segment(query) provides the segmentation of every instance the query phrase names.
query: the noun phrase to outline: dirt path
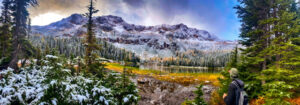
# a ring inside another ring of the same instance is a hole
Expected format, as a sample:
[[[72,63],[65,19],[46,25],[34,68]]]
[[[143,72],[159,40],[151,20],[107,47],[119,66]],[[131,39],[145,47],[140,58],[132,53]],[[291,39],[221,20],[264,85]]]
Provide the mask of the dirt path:
[[[139,90],[139,94],[141,97],[140,102],[139,100],[138,105],[180,105],[187,99],[192,99],[196,96],[193,91],[197,90],[196,85],[184,86],[176,83],[172,83],[158,80],[148,76],[136,76],[131,78],[131,80],[137,84]],[[211,85],[204,85],[202,89],[204,96],[203,96],[206,101],[209,101],[210,96],[211,92],[216,88]]]

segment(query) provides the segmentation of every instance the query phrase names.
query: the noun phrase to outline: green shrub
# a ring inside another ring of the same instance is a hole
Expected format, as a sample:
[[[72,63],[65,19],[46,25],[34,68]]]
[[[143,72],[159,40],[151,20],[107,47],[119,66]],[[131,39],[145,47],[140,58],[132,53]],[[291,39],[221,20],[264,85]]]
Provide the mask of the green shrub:
[[[185,101],[185,103],[183,104],[190,105],[207,105],[207,104],[202,97],[203,95],[202,89],[203,85],[199,85],[201,86],[198,86],[196,91],[195,92],[196,96],[197,95],[195,99],[193,100],[189,100]]]

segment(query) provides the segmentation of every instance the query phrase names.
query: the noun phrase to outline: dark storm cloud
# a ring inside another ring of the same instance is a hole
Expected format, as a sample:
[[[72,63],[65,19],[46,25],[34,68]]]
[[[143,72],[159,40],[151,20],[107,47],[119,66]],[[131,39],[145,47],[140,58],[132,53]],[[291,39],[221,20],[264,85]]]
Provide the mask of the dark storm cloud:
[[[176,15],[179,15],[185,12],[189,11],[188,4],[191,1],[185,0],[153,0],[150,2],[148,2],[148,6],[149,6],[151,10],[154,10],[151,12],[154,12],[161,16],[164,19],[166,19],[170,21],[175,18]],[[156,15],[156,14],[152,14],[155,15]]]
[[[100,11],[99,15],[116,15],[121,17],[125,20],[130,23],[145,25],[173,24],[177,24],[182,23],[189,25],[188,26],[207,30],[217,35],[221,36],[224,34],[236,34],[237,37],[237,33],[239,22],[235,15],[235,12],[232,7],[236,4],[236,0],[97,0],[96,9],[97,7]],[[34,8],[30,8],[31,18],[45,13],[52,12],[60,14],[64,16],[68,16],[74,13],[82,13],[86,12],[86,6],[90,0],[38,0],[40,4],[39,6]]]

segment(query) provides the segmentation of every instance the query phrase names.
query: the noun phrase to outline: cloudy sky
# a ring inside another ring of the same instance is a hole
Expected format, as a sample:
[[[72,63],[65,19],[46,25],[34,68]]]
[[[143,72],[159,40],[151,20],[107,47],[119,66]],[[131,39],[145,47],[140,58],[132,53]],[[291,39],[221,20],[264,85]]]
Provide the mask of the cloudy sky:
[[[218,36],[222,39],[229,40],[234,40],[238,38],[240,23],[238,18],[233,7],[237,4],[237,0],[97,0],[95,7],[101,11],[96,15],[114,15],[119,16],[129,23],[144,25],[151,26],[149,25],[171,24],[171,25],[176,24],[183,23],[190,27],[206,30]],[[86,6],[89,0],[39,0],[39,6],[29,8],[31,16],[33,20],[32,25],[45,25],[55,21],[57,21],[70,15],[74,13],[83,13],[87,11]]]

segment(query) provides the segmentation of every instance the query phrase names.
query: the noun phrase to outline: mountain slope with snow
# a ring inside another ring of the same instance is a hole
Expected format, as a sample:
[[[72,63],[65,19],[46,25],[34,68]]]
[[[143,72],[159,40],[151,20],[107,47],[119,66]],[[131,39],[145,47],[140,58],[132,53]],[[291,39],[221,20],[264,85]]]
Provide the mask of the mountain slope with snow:
[[[146,26],[130,24],[126,22],[120,17],[110,15],[106,16],[101,16],[92,18],[94,19],[96,37],[101,38],[113,44],[117,47],[126,49],[135,53],[145,59],[153,57],[168,57],[175,56],[176,52],[186,52],[192,50],[199,50],[207,52],[211,52],[215,51],[222,52],[229,52],[236,46],[236,42],[227,41],[223,41],[218,38],[207,31],[203,30],[199,30],[194,28],[190,28],[183,24],[172,25],[168,25]],[[66,37],[70,37],[74,36],[79,37],[84,37],[86,34],[86,29],[85,25],[88,19],[78,14],[73,14],[71,16],[49,25],[43,26],[33,26],[32,29],[33,34],[38,34],[47,36]]]

